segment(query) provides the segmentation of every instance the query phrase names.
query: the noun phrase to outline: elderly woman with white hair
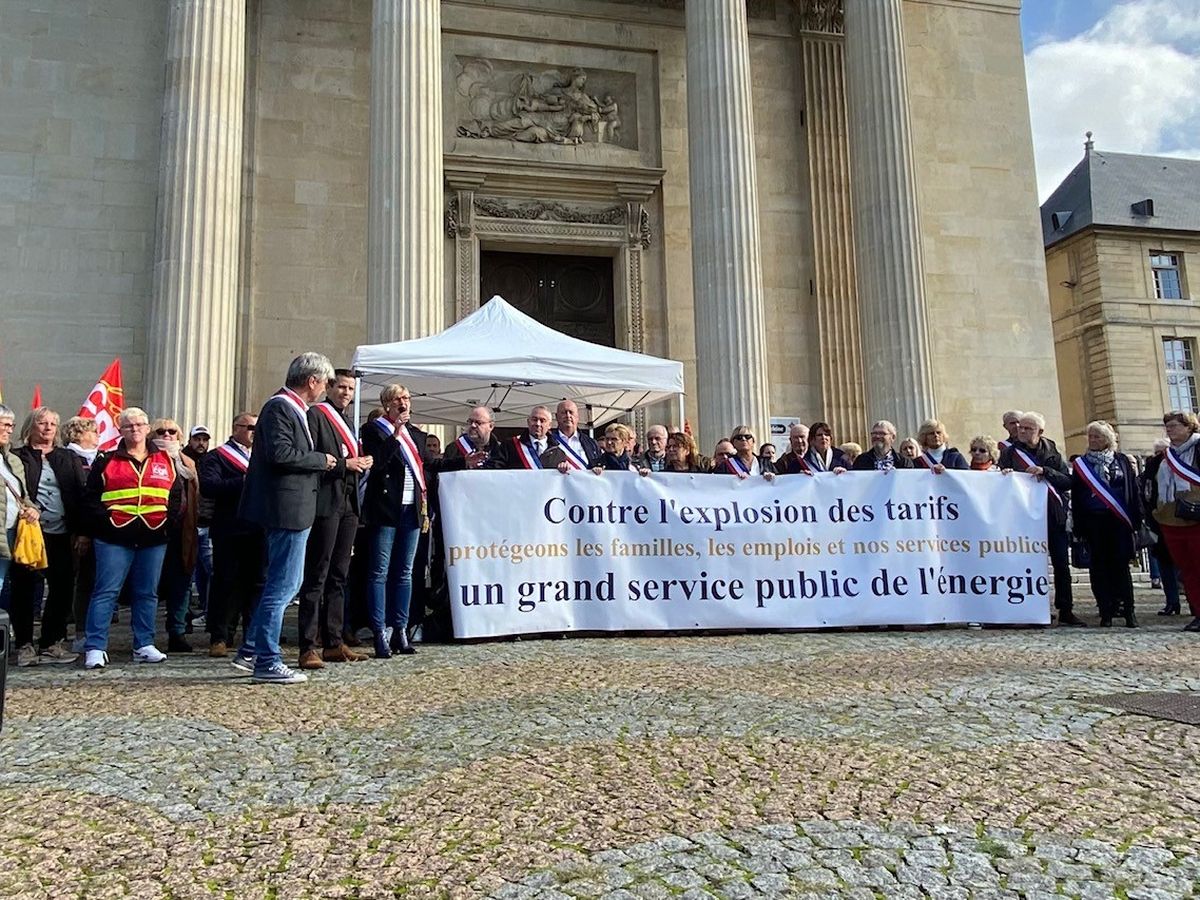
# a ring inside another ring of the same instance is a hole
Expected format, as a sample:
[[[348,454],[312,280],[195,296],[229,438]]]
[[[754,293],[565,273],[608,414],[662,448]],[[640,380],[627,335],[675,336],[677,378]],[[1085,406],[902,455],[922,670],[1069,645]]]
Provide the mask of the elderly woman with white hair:
[[[1130,564],[1136,552],[1135,536],[1143,521],[1141,500],[1135,471],[1127,456],[1117,451],[1117,438],[1114,430],[1107,421],[1092,421],[1087,427],[1088,451],[1074,458],[1071,480],[1071,501],[1074,534],[1085,542],[1089,550],[1089,579],[1099,610],[1101,627],[1111,627],[1115,614],[1123,616],[1127,627],[1137,627]]]
[[[999,465],[1003,472],[1024,472],[1048,485],[1047,533],[1049,553],[1054,573],[1054,598],[1059,624],[1081,627],[1087,624],[1074,614],[1072,585],[1069,561],[1069,539],[1066,527],[1067,516],[1066,495],[1071,487],[1071,477],[1056,446],[1044,436],[1045,420],[1038,412],[1027,412],[1021,416],[1017,426],[1015,439],[1001,451]]]
[[[1166,449],[1162,464],[1158,466],[1149,503],[1163,539],[1176,566],[1185,591],[1193,618],[1184,630],[1200,632],[1200,516],[1197,511],[1200,505],[1200,421],[1194,413],[1176,410],[1167,413],[1163,418],[1166,435],[1170,442]]]
[[[150,421],[144,410],[131,406],[120,413],[117,424],[122,438],[113,452],[98,458],[89,472],[85,497],[85,513],[95,549],[96,563],[95,587],[89,605],[85,643],[85,669],[101,669],[107,665],[109,629],[117,600],[128,579],[131,593],[131,622],[134,640],[133,661],[139,663],[159,663],[167,657],[154,646],[158,585],[171,524],[177,519],[183,500],[183,483],[169,454],[148,444]]]

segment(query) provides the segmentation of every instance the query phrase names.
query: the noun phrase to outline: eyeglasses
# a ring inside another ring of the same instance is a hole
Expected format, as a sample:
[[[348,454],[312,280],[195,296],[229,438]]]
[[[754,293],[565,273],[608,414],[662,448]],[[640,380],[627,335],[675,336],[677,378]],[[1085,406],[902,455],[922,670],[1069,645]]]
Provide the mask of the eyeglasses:
[[[732,436],[732,440],[736,441],[741,440],[748,440],[753,441],[755,437],[751,434],[740,434]]]
[[[130,422],[122,425],[119,427],[122,429],[149,428],[149,422]]]
[[[160,428],[155,431],[156,435],[160,436],[173,435],[178,435],[179,433],[178,429],[168,428]]]
[[[9,429],[14,429],[14,422],[10,421],[5,422],[0,420],[0,428]]]
[[[976,454],[985,454],[989,452],[987,448],[983,447],[972,447],[970,450],[971,453]]]

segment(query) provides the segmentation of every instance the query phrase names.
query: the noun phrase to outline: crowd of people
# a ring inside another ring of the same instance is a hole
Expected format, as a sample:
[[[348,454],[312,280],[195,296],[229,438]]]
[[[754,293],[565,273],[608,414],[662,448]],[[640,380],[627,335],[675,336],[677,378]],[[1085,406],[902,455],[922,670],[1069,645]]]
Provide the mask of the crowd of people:
[[[643,447],[628,424],[610,423],[598,441],[582,429],[578,407],[570,400],[531,409],[521,434],[501,441],[490,407],[472,408],[463,433],[446,447],[414,423],[411,393],[401,384],[388,385],[360,431],[350,416],[357,379],[316,352],[293,359],[283,386],[260,410],[235,415],[228,439],[214,448],[208,427],[197,425],[186,436],[177,422],[128,407],[119,416],[120,440],[114,450],[99,454],[95,421],[75,416],[64,423],[46,406],[32,410],[13,449],[14,411],[0,404],[0,511],[0,596],[7,596],[19,665],[82,663],[90,671],[107,666],[109,633],[119,602],[130,606],[134,662],[157,663],[167,658],[155,643],[157,605],[165,603],[168,654],[193,652],[186,633],[201,624],[209,634],[208,656],[225,659],[258,682],[290,684],[306,681],[305,671],[369,658],[359,634],[368,629],[374,658],[414,654],[413,628],[449,634],[448,604],[436,594],[442,564],[437,525],[437,474],[461,469],[557,469],[561,472],[715,473],[745,478],[911,469],[1025,472],[1048,484],[1048,540],[1058,624],[1083,626],[1073,610],[1070,559],[1087,566],[1103,627],[1119,617],[1135,628],[1131,561],[1147,547],[1167,601],[1160,615],[1179,615],[1181,585],[1194,617],[1185,629],[1200,632],[1200,421],[1192,412],[1174,411],[1163,416],[1165,436],[1142,469],[1117,448],[1117,435],[1105,421],[1088,424],[1086,452],[1066,462],[1036,412],[1008,411],[1003,416],[1004,439],[975,435],[963,455],[937,420],[923,422],[915,438],[899,440],[894,424],[882,420],[871,426],[869,447],[836,442],[829,423],[792,424],[783,453],[768,443],[759,448],[752,428],[740,424],[705,457],[688,432],[655,424],[647,429]],[[11,562],[11,551],[21,519],[41,525],[49,566],[42,572]],[[285,608],[298,600],[298,671],[284,662],[280,636]],[[199,589],[201,614],[192,611],[192,583]],[[40,635],[33,635],[38,604],[42,607]]]

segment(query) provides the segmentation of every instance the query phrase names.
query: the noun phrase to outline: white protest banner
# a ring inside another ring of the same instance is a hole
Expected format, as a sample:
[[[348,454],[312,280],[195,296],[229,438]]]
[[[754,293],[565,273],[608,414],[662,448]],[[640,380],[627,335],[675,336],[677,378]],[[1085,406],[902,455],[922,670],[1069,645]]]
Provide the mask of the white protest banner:
[[[456,637],[473,638],[544,632],[750,628],[813,628],[857,625],[959,622],[1049,624],[1045,485],[1021,474],[911,471],[779,476],[773,481],[709,475],[572,472],[471,471],[443,474],[440,489],[450,599]]]

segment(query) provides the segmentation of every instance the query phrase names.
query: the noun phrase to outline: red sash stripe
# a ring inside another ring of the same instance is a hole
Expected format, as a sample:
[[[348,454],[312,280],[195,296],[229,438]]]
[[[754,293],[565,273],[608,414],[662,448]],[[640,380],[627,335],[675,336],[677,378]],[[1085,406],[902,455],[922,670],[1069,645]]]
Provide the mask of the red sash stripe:
[[[1014,452],[1025,464],[1027,469],[1039,465],[1024,450],[1014,444],[1012,447]],[[1059,504],[1063,505],[1063,499],[1053,485],[1045,481],[1050,493]]]
[[[248,471],[249,457],[237,446],[232,442],[228,442],[219,446],[216,450],[219,454],[238,470],[244,473]]]
[[[1200,473],[1192,467],[1185,463],[1174,448],[1168,447],[1166,451],[1165,458],[1168,465],[1177,477],[1194,485],[1200,488]]]
[[[1075,471],[1098,499],[1103,503],[1132,530],[1134,526],[1129,515],[1103,483],[1082,458],[1078,458],[1075,464]]]
[[[327,401],[317,404],[314,408],[328,420],[341,440],[343,451],[343,456],[350,458],[358,457],[360,450],[359,443],[340,412],[333,407]]]
[[[513,441],[518,454],[518,458],[522,464],[523,468],[531,470],[543,468],[540,458],[533,447],[525,443],[520,437],[515,437]]]

